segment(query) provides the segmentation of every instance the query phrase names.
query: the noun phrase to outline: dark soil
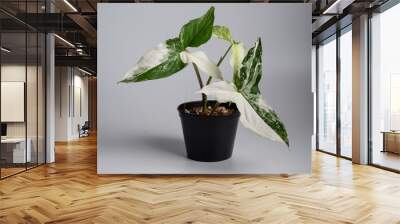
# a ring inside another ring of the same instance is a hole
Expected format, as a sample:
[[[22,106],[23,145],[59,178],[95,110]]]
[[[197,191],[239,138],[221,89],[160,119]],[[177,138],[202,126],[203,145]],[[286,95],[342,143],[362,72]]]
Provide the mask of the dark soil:
[[[184,112],[195,115],[210,116],[228,116],[233,114],[234,110],[234,109],[223,107],[225,106],[218,106],[215,108],[212,106],[208,106],[208,107],[207,111],[203,111],[203,108],[199,106],[199,107],[188,108],[184,110],[186,111]]]

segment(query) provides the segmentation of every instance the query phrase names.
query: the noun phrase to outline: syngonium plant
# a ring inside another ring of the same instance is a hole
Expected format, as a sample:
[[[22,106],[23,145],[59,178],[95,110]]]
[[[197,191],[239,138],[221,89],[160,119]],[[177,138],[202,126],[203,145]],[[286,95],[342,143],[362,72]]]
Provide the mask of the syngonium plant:
[[[244,44],[233,39],[230,31],[228,27],[214,25],[214,7],[211,7],[204,15],[198,18],[191,20],[182,27],[178,37],[167,40],[145,54],[141,57],[135,66],[128,71],[120,82],[124,83],[137,82],[165,78],[177,73],[183,69],[189,64],[192,64],[201,89],[202,99],[202,110],[206,115],[209,109],[207,97],[212,97],[218,102],[214,105],[214,109],[219,103],[234,102],[241,114],[240,120],[243,125],[261,136],[274,141],[282,142],[289,146],[289,139],[284,125],[275,112],[264,101],[258,86],[262,76],[262,49],[261,40],[259,37],[253,47],[246,51]],[[229,42],[229,47],[220,59],[217,64],[213,63],[203,51],[190,52],[188,48],[197,48],[209,41],[213,37]],[[225,81],[218,67],[231,50],[230,64],[233,69],[233,82]],[[203,83],[201,76],[200,71],[209,76],[206,83]],[[213,113],[208,113],[211,117]]]

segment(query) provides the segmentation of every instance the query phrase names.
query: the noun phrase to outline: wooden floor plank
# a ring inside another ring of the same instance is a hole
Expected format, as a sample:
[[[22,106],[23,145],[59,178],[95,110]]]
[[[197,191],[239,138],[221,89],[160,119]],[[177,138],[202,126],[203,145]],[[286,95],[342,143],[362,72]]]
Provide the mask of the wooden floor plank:
[[[78,141],[56,144],[56,163],[43,166],[0,181],[0,223],[213,223],[400,223],[400,175],[368,166],[355,165],[348,161],[318,152],[313,152],[312,175],[226,175],[211,176],[181,175],[108,175],[100,176],[96,174],[96,137],[92,136]]]

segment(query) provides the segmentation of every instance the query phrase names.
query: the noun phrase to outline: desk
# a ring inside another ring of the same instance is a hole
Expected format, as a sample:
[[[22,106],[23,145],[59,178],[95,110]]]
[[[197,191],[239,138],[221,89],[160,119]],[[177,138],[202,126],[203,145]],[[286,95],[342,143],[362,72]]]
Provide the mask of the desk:
[[[398,131],[384,131],[383,134],[383,152],[390,152],[398,154],[400,154],[400,132]]]
[[[6,163],[22,163],[31,162],[32,155],[31,152],[31,140],[29,137],[27,140],[28,143],[25,152],[25,138],[4,138],[6,139],[1,139],[2,151],[2,159],[6,159]]]

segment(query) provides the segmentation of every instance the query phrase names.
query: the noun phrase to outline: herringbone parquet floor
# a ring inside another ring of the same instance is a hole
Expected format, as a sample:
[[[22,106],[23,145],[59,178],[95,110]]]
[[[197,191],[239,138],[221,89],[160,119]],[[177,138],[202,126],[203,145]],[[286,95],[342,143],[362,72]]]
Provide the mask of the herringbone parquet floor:
[[[367,166],[352,165],[349,161],[316,152],[313,155],[313,171],[312,175],[274,176],[132,176],[127,175],[115,176],[97,176],[96,171],[96,140],[94,136],[80,141],[57,145],[57,163],[40,167],[7,179],[0,181],[0,223],[158,223],[278,223],[369,223],[373,224],[400,223],[400,175]]]

